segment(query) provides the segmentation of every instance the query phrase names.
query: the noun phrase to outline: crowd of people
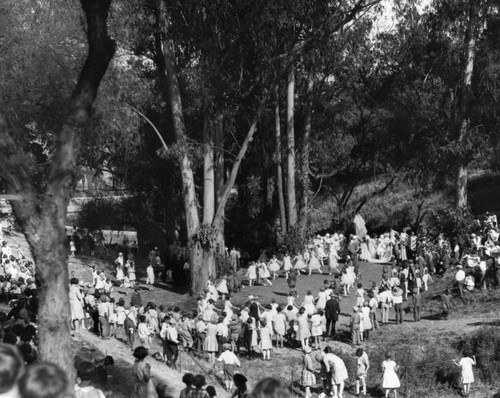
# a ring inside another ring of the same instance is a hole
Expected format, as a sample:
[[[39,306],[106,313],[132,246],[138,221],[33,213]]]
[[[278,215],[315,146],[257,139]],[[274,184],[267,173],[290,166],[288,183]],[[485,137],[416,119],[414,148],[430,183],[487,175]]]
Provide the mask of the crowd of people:
[[[342,339],[337,324],[341,315],[340,304],[344,297],[353,296],[356,302],[349,319],[349,337],[357,356],[356,392],[366,394],[366,375],[371,365],[362,343],[370,339],[370,333],[393,321],[396,325],[405,322],[403,307],[410,307],[415,323],[421,320],[422,296],[436,276],[455,265],[457,294],[462,299],[468,289],[499,285],[498,268],[500,253],[498,226],[493,217],[477,225],[477,230],[463,244],[452,244],[441,234],[435,240],[409,232],[390,232],[374,239],[352,235],[347,238],[340,233],[311,238],[301,253],[267,256],[264,251],[256,262],[250,262],[245,275],[241,278],[239,253],[235,248],[228,253],[233,267],[232,272],[216,281],[209,279],[205,291],[198,297],[196,310],[184,311],[178,307],[158,306],[153,302],[144,303],[141,292],[145,287],[137,285],[135,257],[133,253],[119,253],[115,261],[115,274],[112,278],[101,270],[92,269],[92,283],[86,284],[71,275],[69,293],[72,329],[77,330],[87,329],[106,339],[116,337],[128,345],[136,359],[133,370],[135,381],[133,397],[153,397],[159,392],[157,384],[153,386],[150,368],[145,361],[152,347],[158,345],[163,348],[155,357],[176,370],[180,349],[205,360],[213,366],[221,365],[224,376],[224,388],[240,397],[246,393],[246,378],[236,371],[243,358],[270,361],[275,349],[284,347],[301,349],[304,355],[301,379],[307,398],[311,397],[311,389],[321,383],[325,392],[337,398],[343,396],[344,383],[349,376],[342,360],[325,341]],[[0,312],[0,334],[4,343],[18,347],[17,358],[24,366],[37,362],[37,332],[36,317],[38,305],[33,263],[28,260],[19,246],[12,248],[5,239],[1,245],[2,260],[0,270],[1,298],[10,309],[8,313]],[[233,294],[241,288],[245,278],[250,286],[261,284],[270,286],[278,278],[285,278],[290,289],[286,300],[264,303],[255,295],[249,294],[246,302],[238,306],[233,301]],[[78,381],[75,391],[79,397],[101,396],[95,382],[113,360],[109,358],[99,364],[86,361],[77,364]],[[384,373],[382,384],[387,396],[392,391],[396,397],[400,384],[397,374],[397,366],[389,352],[382,366]],[[299,279],[314,272],[335,276],[302,297],[298,296],[296,287]],[[363,260],[384,262],[380,280],[366,287],[359,272],[359,262]],[[200,376],[185,376],[187,388],[182,398],[212,397]],[[145,280],[146,289],[152,289],[155,283],[155,269],[162,264],[156,247],[149,254]],[[476,361],[471,354],[455,364],[462,368],[464,393],[468,393],[473,378],[472,367]],[[453,303],[452,291],[448,290],[442,293],[442,317],[447,320]],[[130,288],[133,292],[130,299],[115,298],[113,292],[116,287]],[[320,355],[312,356],[313,350],[319,350]]]

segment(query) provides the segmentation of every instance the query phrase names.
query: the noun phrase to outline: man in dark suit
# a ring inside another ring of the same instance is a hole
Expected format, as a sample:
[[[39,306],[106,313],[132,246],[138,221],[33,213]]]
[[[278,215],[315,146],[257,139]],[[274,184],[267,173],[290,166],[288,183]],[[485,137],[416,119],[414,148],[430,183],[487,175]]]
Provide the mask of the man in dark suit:
[[[332,293],[329,300],[327,300],[325,308],[325,315],[327,323],[325,336],[329,336],[334,338],[336,329],[335,330],[336,323],[338,320],[340,312],[340,306],[338,300],[335,299],[335,295]]]

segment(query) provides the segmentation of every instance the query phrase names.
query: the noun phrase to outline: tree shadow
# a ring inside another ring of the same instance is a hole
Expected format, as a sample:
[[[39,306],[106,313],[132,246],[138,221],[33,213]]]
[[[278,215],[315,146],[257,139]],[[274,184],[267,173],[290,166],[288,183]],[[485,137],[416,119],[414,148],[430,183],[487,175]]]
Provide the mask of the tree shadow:
[[[466,324],[469,326],[500,326],[500,320],[495,320],[493,321],[482,321],[470,323]]]

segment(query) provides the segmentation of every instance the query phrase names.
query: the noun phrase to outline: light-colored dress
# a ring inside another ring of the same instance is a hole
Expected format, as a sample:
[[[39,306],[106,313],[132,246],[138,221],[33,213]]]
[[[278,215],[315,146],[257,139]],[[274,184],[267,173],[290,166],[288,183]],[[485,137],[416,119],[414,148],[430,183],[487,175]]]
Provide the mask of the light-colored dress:
[[[306,314],[311,315],[314,313],[315,313],[316,309],[314,303],[314,297],[311,295],[306,295],[303,302],[302,307],[304,307],[305,311]]]
[[[315,254],[312,254],[309,263],[309,271],[315,270],[319,270],[321,269],[321,265],[320,262]]]
[[[72,284],[69,289],[70,311],[72,321],[76,320],[80,320],[84,319],[83,301],[84,297],[80,290],[79,285]]]
[[[217,325],[210,323],[207,326],[206,333],[206,337],[204,343],[204,350],[208,352],[218,352],[217,331],[218,330]]]
[[[272,342],[271,337],[272,333],[270,327],[266,325],[267,326],[260,327],[259,329],[260,341],[260,345],[262,350],[267,350],[272,349]]]
[[[325,354],[324,361],[329,364],[332,379],[332,383],[337,385],[343,382],[348,378],[348,374],[347,369],[343,360],[339,357],[331,353]]]
[[[263,278],[269,278],[270,276],[269,270],[268,269],[265,263],[261,263],[259,269],[260,277]]]
[[[274,316],[273,321],[274,329],[277,335],[284,336],[286,332],[287,326],[287,322],[285,314],[281,313],[279,313]]]
[[[248,273],[248,279],[251,280],[255,280],[257,277],[256,270],[256,266],[255,264],[251,264],[248,268],[247,275]]]
[[[475,363],[473,359],[469,357],[464,357],[460,360],[459,364],[461,368],[461,381],[463,384],[467,384],[475,382],[474,378],[472,366],[476,364]]]
[[[371,330],[372,328],[372,323],[370,317],[370,307],[362,307],[362,318],[363,330]]]
[[[155,390],[154,385],[151,378],[151,372],[150,365],[142,360],[140,361],[136,361],[133,366],[132,372],[135,378],[135,383],[131,397],[132,398],[157,398],[158,396]]]
[[[290,271],[292,268],[292,263],[290,257],[291,256],[284,256],[283,259],[283,267],[286,272]]]
[[[322,335],[323,333],[322,318],[322,316],[318,314],[314,314],[311,318],[311,334],[313,337],[317,337]]]
[[[123,265],[118,265],[117,267],[116,274],[116,278],[118,281],[122,281],[124,278],[124,272]]]
[[[316,307],[319,310],[324,310],[326,306],[326,301],[327,303],[328,297],[326,291],[320,291],[318,294],[317,298]]]
[[[394,389],[400,387],[400,383],[399,378],[396,372],[396,364],[393,360],[385,360],[382,364],[383,372],[384,370],[382,387],[385,389]]]
[[[306,263],[305,263],[303,258],[300,254],[296,256],[295,261],[295,269],[300,269],[298,270],[304,269],[307,267]]]
[[[221,294],[227,294],[229,293],[227,285],[227,279],[223,278],[219,283],[216,289]]]
[[[308,319],[307,314],[303,314],[297,317],[298,329],[298,339],[301,340],[306,339],[310,337],[310,332]]]
[[[268,270],[271,272],[278,272],[280,269],[280,265],[276,259],[271,259],[271,260],[268,266]]]

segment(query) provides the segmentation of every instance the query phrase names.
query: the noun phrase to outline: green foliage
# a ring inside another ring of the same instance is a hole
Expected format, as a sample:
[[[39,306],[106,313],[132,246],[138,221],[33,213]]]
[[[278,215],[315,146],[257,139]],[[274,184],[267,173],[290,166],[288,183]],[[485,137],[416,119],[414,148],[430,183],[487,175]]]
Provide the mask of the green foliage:
[[[222,277],[222,276],[231,274],[233,272],[233,268],[231,262],[231,258],[223,255],[217,252],[215,253],[215,257],[216,273],[217,277]]]

